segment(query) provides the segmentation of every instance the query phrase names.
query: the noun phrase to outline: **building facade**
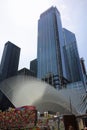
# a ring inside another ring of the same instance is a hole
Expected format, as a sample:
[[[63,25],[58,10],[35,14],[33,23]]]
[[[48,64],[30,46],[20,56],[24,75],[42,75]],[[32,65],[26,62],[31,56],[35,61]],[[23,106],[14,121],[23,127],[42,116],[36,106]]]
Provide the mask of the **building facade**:
[[[40,18],[38,22],[38,42],[37,57],[38,67],[37,65],[38,70],[37,77],[41,79],[45,79],[45,80],[49,81],[50,75],[52,75],[52,85],[56,86],[56,88],[58,88],[64,84],[66,84],[72,82],[76,82],[80,81],[84,82],[84,78],[82,69],[79,55],[77,45],[75,34],[71,32],[66,29],[62,28],[61,19],[60,14],[56,7],[52,7],[40,15]]]
[[[1,80],[3,80],[9,77],[16,75],[17,73],[19,61],[20,52],[20,48],[15,45],[12,43],[8,41],[5,45],[2,57],[1,64],[0,68]]]
[[[84,78],[85,85],[86,87],[86,91],[87,89],[87,74],[85,64],[84,58],[80,58],[81,65]]]
[[[33,71],[26,68],[22,68],[21,70],[18,70],[17,75],[21,75],[30,76],[36,77],[36,73]]]
[[[59,79],[59,81],[56,81],[61,83],[61,78],[63,77],[67,78],[66,75],[65,65],[64,60],[64,55],[63,51],[64,41],[62,27],[60,14],[56,7],[52,7],[50,8],[46,11],[40,15],[40,18],[38,22],[38,47],[37,54],[38,66],[38,70],[37,77],[42,79],[43,78],[47,75],[50,75],[48,74],[52,73],[52,75],[58,75]]]
[[[37,75],[37,59],[33,59],[35,60],[30,61],[30,70],[35,73],[36,77]]]
[[[80,58],[78,52],[76,39],[75,34],[66,29],[63,29],[64,35],[64,40],[65,44],[63,48],[64,49],[65,63],[67,76],[70,82],[85,81],[83,79],[82,66],[81,68]]]

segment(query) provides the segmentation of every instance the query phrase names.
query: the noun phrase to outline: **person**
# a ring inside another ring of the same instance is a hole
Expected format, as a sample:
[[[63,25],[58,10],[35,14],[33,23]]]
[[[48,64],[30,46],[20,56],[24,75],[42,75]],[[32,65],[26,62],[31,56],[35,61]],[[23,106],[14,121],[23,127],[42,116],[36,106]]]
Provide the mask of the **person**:
[[[84,130],[87,130],[87,127],[84,127]]]
[[[70,130],[74,130],[74,129],[70,124],[69,129]]]

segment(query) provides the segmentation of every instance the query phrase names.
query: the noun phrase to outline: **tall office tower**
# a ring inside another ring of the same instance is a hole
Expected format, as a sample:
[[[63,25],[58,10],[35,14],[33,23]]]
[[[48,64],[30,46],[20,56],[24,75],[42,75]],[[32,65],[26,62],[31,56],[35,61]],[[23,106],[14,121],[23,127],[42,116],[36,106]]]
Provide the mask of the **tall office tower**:
[[[71,32],[66,29],[63,29],[64,34],[64,38],[65,44],[63,48],[64,50],[65,62],[67,75],[68,79],[72,82],[83,81],[83,75],[81,65],[79,56],[77,46],[76,37],[75,39],[75,34]]]
[[[19,61],[20,52],[20,48],[15,45],[12,43],[8,41],[5,45],[2,57],[0,70],[1,76],[2,79],[0,80],[3,80],[9,77],[16,75],[17,73]]]
[[[36,77],[37,75],[37,59],[33,59],[35,60],[30,61],[30,70],[34,72]]]
[[[65,67],[63,51],[64,42],[63,35],[62,27],[61,22],[60,14],[56,7],[52,7],[50,8],[46,11],[40,15],[40,19],[38,21],[38,47],[37,54],[38,68],[38,72],[37,77],[42,79],[43,78],[50,74],[55,75],[53,76],[57,75],[59,79],[59,83],[60,82],[62,81],[62,77],[68,78],[66,76]]]

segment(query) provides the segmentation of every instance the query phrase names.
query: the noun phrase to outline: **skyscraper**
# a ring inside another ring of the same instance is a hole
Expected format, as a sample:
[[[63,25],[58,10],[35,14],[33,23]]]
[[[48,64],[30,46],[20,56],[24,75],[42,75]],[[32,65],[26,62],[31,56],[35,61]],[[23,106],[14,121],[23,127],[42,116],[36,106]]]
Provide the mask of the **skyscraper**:
[[[35,60],[30,61],[30,70],[34,72],[37,77],[37,59],[33,59]]]
[[[47,75],[50,74],[54,75],[58,75],[59,79],[60,83],[61,82],[61,78],[63,77],[67,78],[66,75],[65,65],[64,60],[64,55],[63,50],[64,42],[62,26],[61,21],[60,14],[56,7],[52,7],[50,8],[46,11],[40,15],[40,18],[38,22],[38,48],[37,52],[38,68],[38,72],[37,77],[39,78],[43,78]]]
[[[62,26],[61,21],[60,14],[56,7],[52,7],[40,15],[40,19],[38,21],[38,39],[37,58],[38,68],[37,73],[37,77],[41,79],[45,79],[45,80],[49,81],[51,76],[52,82],[51,80],[52,84],[60,85],[58,86],[57,86],[54,85],[57,89],[60,86],[65,83],[66,85],[68,81],[69,82],[73,82],[82,81],[84,82],[84,79],[81,64],[78,52],[77,44],[75,36],[75,34],[71,32],[66,29],[63,29]]]
[[[16,75],[17,73],[19,61],[20,52],[20,48],[15,45],[12,43],[8,41],[5,45],[2,57],[1,64],[0,68],[1,80],[5,80],[3,79]]]
[[[64,50],[65,61],[66,71],[68,79],[72,82],[83,81],[83,75],[81,65],[79,56],[78,52],[76,39],[75,34],[66,29],[63,29],[64,35],[64,40],[65,44],[63,48]]]

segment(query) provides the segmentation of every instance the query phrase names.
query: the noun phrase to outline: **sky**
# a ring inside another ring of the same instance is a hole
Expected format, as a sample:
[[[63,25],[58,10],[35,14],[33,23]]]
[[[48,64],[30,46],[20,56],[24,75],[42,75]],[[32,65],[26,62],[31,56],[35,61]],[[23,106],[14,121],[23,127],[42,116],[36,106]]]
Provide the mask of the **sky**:
[[[87,47],[87,39],[86,41],[87,33],[87,0],[0,0],[0,61],[1,59],[5,43],[8,41],[9,41],[21,48],[20,58],[19,65],[19,69],[26,67],[26,68],[30,68],[30,61],[31,61],[37,57],[37,41],[38,29],[37,31],[38,25],[38,20],[40,16],[40,14],[52,6],[56,6],[60,13],[61,14],[62,26],[67,29],[74,33],[75,33],[76,37],[79,54],[79,56],[84,58],[85,62],[86,70],[87,68],[87,53],[86,55]]]

